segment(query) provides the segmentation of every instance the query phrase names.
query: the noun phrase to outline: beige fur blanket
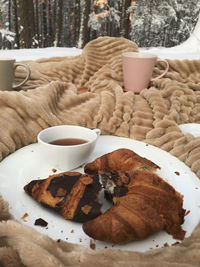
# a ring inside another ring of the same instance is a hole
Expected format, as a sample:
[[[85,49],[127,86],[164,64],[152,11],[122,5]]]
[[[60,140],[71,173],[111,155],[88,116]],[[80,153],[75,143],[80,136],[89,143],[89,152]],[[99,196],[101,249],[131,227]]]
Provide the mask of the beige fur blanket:
[[[168,60],[170,65],[169,71],[165,77],[152,83],[149,89],[144,89],[138,96],[131,92],[123,92],[123,85],[121,59],[122,51],[138,51],[137,45],[128,40],[121,38],[102,37],[88,43],[84,49],[81,55],[72,57],[53,58],[27,62],[30,66],[32,74],[30,80],[20,91],[0,92],[0,160],[22,147],[35,142],[37,134],[40,130],[50,126],[62,124],[72,124],[85,126],[91,128],[100,128],[103,134],[127,137],[146,142],[167,151],[185,163],[200,179],[200,137],[196,138],[189,134],[185,135],[178,128],[178,124],[194,122],[200,124],[200,60]],[[7,204],[1,197],[0,202],[0,266],[29,266],[33,267],[54,266],[151,266],[200,266],[200,225],[198,225],[192,235],[179,245],[157,249],[142,253],[120,251],[108,249],[98,252],[62,241],[58,243],[15,220],[9,213]],[[161,62],[155,69],[154,75],[160,74],[164,66]],[[19,82],[25,74],[21,68],[17,74]]]

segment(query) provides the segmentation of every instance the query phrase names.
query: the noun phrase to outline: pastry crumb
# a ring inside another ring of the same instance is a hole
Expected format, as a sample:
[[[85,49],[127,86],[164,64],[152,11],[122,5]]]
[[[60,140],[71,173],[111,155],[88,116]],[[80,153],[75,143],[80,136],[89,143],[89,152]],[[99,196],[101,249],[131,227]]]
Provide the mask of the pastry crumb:
[[[177,241],[178,242],[173,243],[172,246],[175,246],[181,243]]]
[[[168,247],[169,245],[170,244],[166,243],[165,242],[164,247]]]
[[[94,242],[90,239],[90,248],[94,250],[96,249],[96,246]]]
[[[45,227],[49,224],[44,220],[42,218],[38,218],[37,220],[36,218],[34,225]]]
[[[21,220],[24,220],[26,222],[25,218],[29,216],[28,213],[25,213],[21,218]]]
[[[190,212],[190,210],[188,210],[185,214],[185,216],[189,214]]]

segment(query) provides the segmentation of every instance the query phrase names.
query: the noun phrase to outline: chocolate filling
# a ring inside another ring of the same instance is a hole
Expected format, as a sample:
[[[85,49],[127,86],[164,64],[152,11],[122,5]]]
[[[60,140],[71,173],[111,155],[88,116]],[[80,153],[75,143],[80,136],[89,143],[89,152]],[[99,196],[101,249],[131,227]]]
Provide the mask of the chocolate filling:
[[[115,187],[114,190],[114,194],[113,195],[117,197],[121,197],[126,195],[128,191],[128,190],[127,186],[122,186],[120,187]]]
[[[81,175],[82,174],[78,175],[74,176],[75,175],[69,176],[71,175],[65,175],[65,174],[62,176],[53,178],[50,183],[47,189],[51,194],[54,197],[66,197],[70,192],[75,184],[79,179]],[[58,205],[62,205],[63,204],[59,203]],[[63,202],[63,198],[62,200],[61,202]],[[62,189],[64,190],[61,190]]]
[[[79,222],[85,222],[89,220],[93,219],[102,214],[101,210],[102,204],[101,205],[98,201],[98,196],[101,189],[102,188],[98,178],[98,176],[94,176],[93,179],[93,183],[88,185],[85,189],[83,196],[80,200],[76,210],[74,216],[73,220]],[[87,214],[83,212],[83,210],[82,208],[86,205],[91,206],[91,208]]]
[[[128,190],[127,186],[126,184],[122,184],[121,186],[118,186],[118,184],[120,177],[119,173],[116,171],[108,173],[104,174],[101,174],[101,178],[102,184],[105,190],[105,198],[110,201],[112,201],[113,196],[120,197],[121,197],[127,194]],[[124,173],[124,174],[127,178],[127,184],[130,182],[130,178],[128,174]]]

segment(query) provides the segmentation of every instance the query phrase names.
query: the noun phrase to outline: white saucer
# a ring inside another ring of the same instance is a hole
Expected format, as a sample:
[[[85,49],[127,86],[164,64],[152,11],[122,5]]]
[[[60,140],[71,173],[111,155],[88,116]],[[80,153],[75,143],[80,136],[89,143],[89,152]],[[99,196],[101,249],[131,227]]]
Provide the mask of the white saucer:
[[[193,135],[195,137],[199,137],[200,135],[200,124],[196,123],[187,123],[189,124],[184,124],[178,125],[181,130],[184,134],[189,133]]]
[[[68,241],[69,243],[78,244],[90,248],[91,240],[95,245],[96,251],[108,248],[130,251],[144,252],[153,249],[164,247],[166,244],[171,245],[178,242],[172,236],[163,231],[154,234],[143,240],[131,242],[125,245],[116,245],[109,243],[93,240],[85,234],[82,228],[82,224],[66,220],[58,213],[53,212],[52,210],[48,209],[37,202],[24,191],[23,187],[32,180],[45,178],[54,173],[55,167],[44,160],[41,156],[41,148],[37,143],[29,145],[18,150],[7,157],[0,163],[0,193],[4,199],[9,203],[9,210],[15,219],[56,240]],[[136,140],[127,138],[112,136],[100,136],[94,151],[88,161],[89,162],[104,154],[119,148],[127,148],[134,151],[143,157],[151,160],[161,168],[157,171],[158,175],[166,181],[184,196],[183,203],[183,208],[187,211],[191,211],[187,215],[182,226],[186,233],[185,237],[189,237],[199,222],[200,220],[200,179],[181,161],[167,152],[158,148]],[[35,224],[36,220],[41,218],[48,223],[48,227],[42,227]],[[74,171],[84,172],[83,166]],[[102,205],[107,203],[104,197],[102,197]],[[57,170],[56,174],[65,170],[63,169]]]

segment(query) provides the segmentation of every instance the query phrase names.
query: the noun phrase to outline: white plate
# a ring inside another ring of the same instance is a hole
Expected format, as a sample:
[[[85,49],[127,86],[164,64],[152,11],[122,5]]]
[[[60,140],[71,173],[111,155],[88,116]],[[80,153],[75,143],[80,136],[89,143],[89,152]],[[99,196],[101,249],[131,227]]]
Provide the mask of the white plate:
[[[73,243],[83,245],[89,248],[91,239],[83,232],[81,224],[72,222],[66,220],[58,214],[42,206],[25,193],[23,188],[25,184],[34,179],[47,178],[52,172],[53,166],[49,166],[40,156],[39,145],[33,144],[20,149],[3,160],[0,164],[0,193],[7,202],[8,200],[10,212],[16,219],[40,232],[49,236],[55,240],[61,239]],[[100,136],[96,148],[89,161],[91,161],[104,154],[119,148],[128,148],[158,164],[162,168],[158,172],[159,175],[173,186],[178,191],[184,196],[184,201],[183,206],[189,213],[185,218],[183,229],[186,230],[186,237],[190,236],[195,227],[198,223],[200,218],[200,184],[199,180],[193,172],[183,163],[168,153],[160,149],[132,139],[110,136]],[[128,244],[119,246],[92,240],[95,243],[96,251],[108,247],[125,250],[134,251],[139,251],[143,252],[153,248],[163,247],[166,242],[169,246],[177,241],[165,232],[161,231],[142,241],[135,241]],[[47,227],[35,226],[33,222],[40,217],[49,223]],[[28,213],[28,217],[21,219],[25,213]],[[83,169],[79,168],[77,171],[83,172]],[[57,173],[65,170],[57,170]]]
[[[184,124],[178,125],[181,130],[184,134],[190,133],[191,134],[195,137],[199,137],[200,135],[200,124],[196,123],[186,123],[188,124]]]

